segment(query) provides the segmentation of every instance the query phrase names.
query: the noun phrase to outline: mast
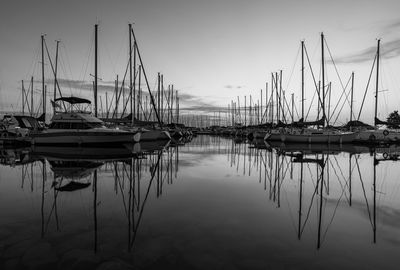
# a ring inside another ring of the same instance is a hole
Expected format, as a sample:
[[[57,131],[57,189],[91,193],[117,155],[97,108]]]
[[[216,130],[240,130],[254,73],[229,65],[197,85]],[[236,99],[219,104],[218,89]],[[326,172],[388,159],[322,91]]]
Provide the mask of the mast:
[[[292,119],[292,124],[294,121],[294,93],[292,93],[291,96],[291,101],[292,105],[291,103],[292,107],[291,105],[292,109],[291,107],[292,111],[292,115],[291,113]]]
[[[353,99],[354,83],[354,72],[352,72],[351,79],[351,97],[350,112],[350,122],[352,121],[353,111]]]
[[[379,67],[380,49],[380,39],[378,39],[377,44],[377,59],[376,76],[376,83],[375,100],[375,105],[374,120],[375,128],[376,126],[377,114],[378,96],[379,80],[378,82],[379,76]]]
[[[274,97],[273,93],[274,89],[274,77],[272,72],[271,74],[271,96],[270,101],[271,107],[270,111],[271,109],[271,124],[273,124],[274,120],[274,109],[273,104],[274,100],[273,95]]]
[[[139,102],[140,100],[140,104],[142,103],[141,100],[141,73],[142,67],[143,66],[139,65],[139,71],[138,86],[139,95],[139,99],[138,104],[137,102],[138,110],[138,120],[139,118]]]
[[[262,95],[262,88],[260,91],[261,95],[260,100],[261,104],[259,105],[261,105],[259,109],[259,112],[261,112],[261,118],[260,122],[262,122],[263,114],[262,106],[263,108],[262,103],[263,100]]]
[[[25,102],[24,98],[25,94],[24,83],[23,79],[21,82],[22,82],[22,113],[24,116],[25,108]]]
[[[132,78],[132,38],[131,32],[132,24],[128,24],[129,28],[129,81],[130,99],[130,108],[131,120],[131,124],[133,124],[134,120],[134,114],[133,107],[133,103],[135,99],[133,91]]]
[[[133,63],[134,65],[133,70],[134,68],[133,75],[133,92],[136,98],[136,43],[134,40],[134,54],[133,59],[134,57]],[[140,112],[139,107],[139,103],[141,103],[140,83],[139,82],[138,90],[139,94],[137,95],[139,96],[138,100],[134,99],[134,105],[133,107],[134,109],[137,108],[137,119],[139,119],[139,114]],[[140,65],[139,67],[139,75],[140,73]],[[131,34],[130,35],[131,37]]]
[[[176,107],[177,111],[177,122],[179,125],[179,101],[178,92],[176,89],[176,103],[177,109]]]
[[[56,41],[56,55],[55,62],[54,79],[54,89],[53,96],[53,100],[54,102],[56,98],[57,82],[57,77],[58,61],[58,56],[59,42],[61,41],[57,40]],[[56,108],[57,107],[53,106],[53,115],[55,112]]]
[[[321,62],[322,66],[322,88],[321,86],[322,92],[322,108],[323,116],[324,120],[323,127],[325,127],[326,116],[325,115],[325,73],[324,56],[324,35],[325,34],[321,33],[321,48],[322,58]]]
[[[286,122],[286,118],[284,110],[285,100],[285,96],[284,91],[282,87],[282,70],[280,70],[279,83],[279,99],[280,107],[282,111],[282,114],[283,122],[287,123]]]
[[[160,89],[161,79],[160,72],[158,72],[157,83],[158,81],[157,92],[157,106],[156,110],[157,110],[159,114],[160,112]]]
[[[95,71],[94,86],[94,104],[95,108],[94,109],[95,113],[95,117],[97,117],[97,91],[98,81],[97,83],[98,77],[97,62],[98,50],[97,45],[98,47],[98,24],[95,24],[95,50],[94,61],[95,59],[94,67]]]
[[[33,99],[34,101],[33,96],[33,76],[31,76],[31,103],[30,112],[30,116],[33,116],[34,114],[33,103],[34,103]]]
[[[115,81],[115,115],[117,118],[118,110],[118,86],[119,82],[118,81],[118,74]]]
[[[247,125],[247,121],[246,114],[247,116],[246,105],[246,97],[245,95],[244,108],[244,118],[245,116],[244,124],[245,128]],[[240,105],[239,108],[240,110]]]
[[[42,66],[42,98],[43,102],[42,103],[43,107],[44,121],[45,123],[46,116],[45,118],[46,110],[46,96],[45,89],[44,72],[44,35],[41,35],[41,50],[42,56],[41,54]]]
[[[164,120],[164,84],[163,73],[161,76],[161,103],[160,101],[161,106],[160,115],[162,123]]]
[[[304,41],[301,41],[301,57],[302,61],[301,76],[301,91],[302,89],[301,98],[301,102],[302,112],[301,116],[304,122]]]

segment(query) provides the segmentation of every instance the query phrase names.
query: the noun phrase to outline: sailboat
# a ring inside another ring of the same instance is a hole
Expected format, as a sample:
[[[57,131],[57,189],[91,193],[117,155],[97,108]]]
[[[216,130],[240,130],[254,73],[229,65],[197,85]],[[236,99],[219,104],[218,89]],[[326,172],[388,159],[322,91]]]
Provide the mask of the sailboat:
[[[360,130],[357,136],[356,141],[362,143],[373,143],[371,144],[380,143],[395,143],[400,142],[400,133],[398,130],[388,129],[378,129],[377,126],[380,125],[388,125],[388,122],[382,121],[378,119],[377,114],[378,104],[378,100],[379,84],[378,86],[379,78],[379,71],[380,49],[380,39],[378,39],[377,43],[376,64],[377,62],[376,71],[376,79],[375,100],[375,104],[374,123],[375,129],[369,129]]]
[[[351,143],[355,141],[356,137],[356,133],[352,132],[344,132],[330,128],[317,129],[313,128],[303,128],[306,126],[303,121],[299,121],[300,127],[295,127],[295,125],[284,126],[274,130],[265,136],[264,140],[269,141],[279,141],[287,143],[305,143],[334,144]],[[322,67],[322,87],[323,91],[321,104],[323,115],[321,119],[311,124],[319,125],[321,120],[323,128],[326,122],[325,109],[325,101],[324,103],[325,96],[324,89],[325,84],[324,57],[324,35],[322,32],[321,35]],[[302,62],[302,95],[304,95],[304,59]],[[302,40],[302,60],[304,56],[304,43]],[[302,102],[302,119],[304,119],[304,103]]]

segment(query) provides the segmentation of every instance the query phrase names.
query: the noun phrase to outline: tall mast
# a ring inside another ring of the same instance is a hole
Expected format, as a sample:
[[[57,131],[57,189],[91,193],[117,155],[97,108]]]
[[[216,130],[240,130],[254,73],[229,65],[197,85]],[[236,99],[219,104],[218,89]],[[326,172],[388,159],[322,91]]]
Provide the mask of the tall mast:
[[[134,63],[133,72],[133,91],[135,98],[133,101],[134,101],[134,107],[133,105],[134,110],[136,106],[137,110],[137,119],[139,119],[139,101],[141,104],[140,95],[141,95],[140,90],[140,82],[138,88],[139,95],[139,99],[137,101],[136,98],[136,41],[134,40],[134,48],[133,65]],[[140,72],[140,65],[139,67],[139,74]],[[131,32],[130,35],[131,37]]]
[[[139,59],[140,63],[142,67],[143,75],[146,82],[147,87],[152,105],[155,110],[156,117],[160,127],[162,127],[162,123],[161,123],[159,115],[157,111],[156,105],[154,99],[154,98],[150,90],[150,85],[149,85],[147,77],[143,63],[140,53],[139,48],[137,45],[136,37],[135,36],[133,28],[132,30],[132,34],[136,45],[136,49]]]
[[[161,101],[160,103],[161,107],[160,114],[161,120],[163,123],[164,119],[164,101],[163,103],[164,97],[164,86],[163,73],[161,76]]]
[[[45,89],[44,72],[44,35],[41,35],[41,50],[42,56],[41,54],[42,66],[42,98],[43,102],[42,103],[43,107],[44,121],[45,123],[46,116],[45,118],[46,110],[46,96]]]
[[[21,82],[22,82],[22,113],[24,116],[25,108],[25,102],[24,98],[25,94],[24,83],[23,79]]]
[[[139,96],[139,100],[137,103],[138,109],[138,116],[137,116],[139,120],[139,101],[140,103],[141,104],[142,104],[141,97],[141,73],[142,67],[143,66],[139,65],[139,71],[138,86]]]
[[[132,125],[134,121],[133,104],[135,98],[133,93],[132,82],[132,42],[131,38],[132,36],[131,31],[132,25],[130,24],[128,24],[129,28],[129,81],[130,99],[130,109],[131,119],[131,123]]]
[[[271,124],[273,124],[274,120],[274,109],[273,104],[274,100],[273,96],[274,86],[274,77],[272,72],[271,74],[271,96],[270,101],[271,107],[270,111],[271,109]]]
[[[292,105],[291,103],[292,107],[291,105],[292,109],[291,107],[292,114],[291,112],[292,120],[291,120],[293,124],[294,120],[294,93],[292,93],[291,96],[291,101]]]
[[[322,58],[321,62],[322,66],[322,88],[321,86],[322,94],[322,109],[324,121],[323,126],[324,128],[326,119],[325,112],[325,73],[324,56],[324,35],[325,34],[321,33],[321,48]]]
[[[278,86],[278,74],[279,73],[275,72],[275,90],[276,94],[275,92],[276,98],[276,113],[277,123],[278,125],[278,121],[281,119],[280,110],[280,100]]]
[[[353,113],[353,99],[354,83],[354,72],[352,72],[351,79],[351,97],[350,112],[350,122],[352,121]]]
[[[247,126],[247,121],[246,114],[247,116],[246,105],[246,97],[245,95],[244,106],[244,119],[245,117],[244,122],[244,126]],[[239,106],[239,111],[240,109],[240,104]]]
[[[55,62],[54,79],[54,86],[53,99],[55,102],[56,97],[57,79],[58,60],[58,56],[59,40],[56,40],[56,57]],[[57,107],[53,106],[53,115],[55,112],[56,108]]]
[[[118,110],[118,101],[119,101],[117,97],[118,97],[118,83],[119,85],[118,78],[118,74],[115,81],[115,115],[117,118]]]
[[[302,112],[301,116],[304,121],[304,41],[301,41],[301,56],[302,60],[301,77],[301,91],[302,89],[301,98],[301,104]]]
[[[33,105],[34,101],[32,100],[34,100],[33,95],[33,76],[31,76],[31,101],[30,112],[30,116],[33,116],[34,114],[34,109]]]
[[[98,24],[95,24],[95,56],[94,54],[95,62],[94,67],[95,71],[94,86],[94,104],[95,108],[94,109],[95,113],[95,117],[97,117],[97,91],[98,81],[97,83],[98,77],[97,63],[98,47],[97,49],[98,43]]]
[[[380,49],[380,39],[378,39],[377,44],[377,59],[376,76],[376,83],[375,100],[375,105],[374,122],[374,123],[376,127],[377,117],[377,112],[378,98],[379,78],[379,67]]]
[[[156,110],[157,110],[159,114],[160,112],[160,93],[161,77],[160,72],[158,72],[157,83],[158,81],[157,92],[157,106]]]
[[[261,111],[261,119],[259,115],[259,121],[263,122],[262,121],[263,114],[262,116],[263,113],[262,106],[263,108],[262,103],[263,100],[262,95],[262,88],[260,91],[261,97],[260,98],[261,104],[259,105],[261,105],[259,109],[259,114]]]
[[[286,123],[286,119],[284,110],[285,100],[285,95],[282,86],[282,70],[280,70],[279,83],[280,84],[279,89],[279,99],[280,105],[282,112],[282,117],[284,122]]]

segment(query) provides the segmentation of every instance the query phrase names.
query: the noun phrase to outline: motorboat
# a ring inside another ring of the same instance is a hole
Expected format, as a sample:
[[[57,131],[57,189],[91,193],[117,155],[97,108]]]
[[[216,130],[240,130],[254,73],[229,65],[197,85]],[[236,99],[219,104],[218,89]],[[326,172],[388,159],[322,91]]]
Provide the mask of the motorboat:
[[[121,130],[117,128],[109,128],[105,126],[103,121],[92,115],[91,112],[84,109],[82,111],[82,107],[86,106],[86,109],[90,105],[90,101],[86,99],[75,97],[62,97],[55,100],[53,105],[56,108],[63,108],[55,102],[63,102],[64,107],[64,111],[55,111],[48,128],[40,132],[35,132],[31,133],[30,140],[31,144],[35,145],[42,144],[68,144],[76,145],[99,144],[114,144],[134,142],[139,142],[141,133],[137,131],[134,132]],[[64,106],[67,102],[68,106]]]

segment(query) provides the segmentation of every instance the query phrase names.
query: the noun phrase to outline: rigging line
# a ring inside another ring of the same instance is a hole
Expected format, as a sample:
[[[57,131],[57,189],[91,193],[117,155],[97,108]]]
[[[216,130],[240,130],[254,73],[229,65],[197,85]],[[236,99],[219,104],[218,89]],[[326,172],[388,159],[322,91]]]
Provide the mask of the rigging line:
[[[67,79],[64,80],[64,81],[67,85],[70,91],[71,96],[72,94],[72,90],[73,88],[71,86],[71,81]],[[60,66],[62,71],[66,74],[67,74],[65,65],[64,65],[63,61],[59,61],[59,63],[58,63]],[[59,76],[57,75],[57,77],[61,77]],[[57,78],[57,82],[59,81]]]
[[[122,82],[121,80],[121,85],[119,93],[117,98],[116,103],[119,104],[121,95],[123,90],[125,90],[125,81],[128,70],[129,65],[130,63],[130,59],[128,59],[128,61],[125,71],[123,78]],[[115,115],[116,117],[116,113],[117,113],[115,109],[114,110],[112,117],[113,119],[114,117]]]
[[[369,216],[369,220],[371,224],[372,228],[374,228],[370,211],[370,209],[364,185],[362,178],[362,177],[358,161],[358,158],[355,158],[356,163],[361,184],[363,192],[364,197],[366,202],[368,215]]]
[[[143,214],[144,208],[144,207],[148,198],[148,197],[153,180],[156,174],[155,172],[158,166],[159,166],[160,158],[162,154],[162,151],[159,152],[158,157],[157,163],[152,173],[150,174],[152,174],[147,190],[144,200],[143,200],[139,214],[139,216],[134,228],[134,234],[132,240],[130,243],[131,248],[132,248],[136,238],[138,227],[138,226],[140,223]]]
[[[316,184],[313,177],[313,174],[310,167],[309,163],[308,162],[307,165],[311,178],[311,182],[312,181],[314,188],[316,185]]]
[[[286,190],[283,191],[285,195],[285,200],[287,204],[288,209],[289,207],[290,218],[295,234],[296,236],[297,234],[297,227],[294,220],[293,216],[293,212],[290,206],[290,205],[287,194]]]
[[[29,68],[25,76],[26,77],[30,76],[28,75],[30,74],[34,74],[39,61],[37,61],[39,58],[40,52],[41,42],[39,42],[37,48],[36,46],[36,50],[34,50],[33,57],[29,66]]]
[[[301,230],[301,234],[302,234],[305,228],[305,226],[309,218],[310,214],[314,199],[318,189],[318,183],[322,180],[320,179],[317,180],[317,185],[315,187],[310,203],[306,216],[305,221],[303,223]]]
[[[124,194],[120,179],[120,177],[117,178],[118,185],[120,189],[121,196],[123,203],[125,211],[126,217],[128,217],[128,213],[129,213],[127,208]],[[126,168],[125,168],[122,170],[126,171]]]
[[[158,111],[156,110],[156,106],[154,98],[152,94],[151,93],[145,69],[141,56],[138,45],[137,43],[135,34],[133,28],[131,28],[131,32],[133,36],[134,40],[134,44],[136,44],[136,49],[142,68],[144,77],[147,85],[148,91],[150,95],[150,99],[156,114],[157,120],[160,126],[161,128],[162,126],[162,124],[159,115]]]
[[[343,187],[342,191],[341,196],[340,196],[334,209],[334,211],[331,218],[330,222],[329,222],[323,235],[321,243],[324,243],[327,233],[329,229],[332,224],[338,208],[339,204],[340,203],[343,196],[344,193],[345,195],[345,190]],[[347,187],[347,184],[346,185]]]
[[[289,79],[286,86],[286,89],[289,89],[289,85],[291,81],[294,71],[296,64],[298,60],[301,49],[301,43],[298,48],[298,49],[295,60],[293,64],[292,69],[290,74]]]
[[[65,55],[65,59],[66,59],[65,61],[67,64],[69,70],[68,70],[70,74],[69,75],[69,76],[71,79],[74,78],[72,71],[71,64],[70,60],[69,60],[70,58],[68,54],[68,51],[64,42],[62,41],[60,41],[61,45],[64,49],[65,50],[61,50],[61,55],[60,55],[62,59],[62,53],[66,54]],[[67,70],[65,67],[65,73],[68,77],[66,70]]]
[[[325,38],[324,37],[324,41],[329,53],[331,59],[335,69],[337,75],[340,83],[342,87],[342,96],[345,91],[345,88],[344,88],[342,80],[340,76],[335,62],[333,58],[329,47],[327,43]],[[350,107],[350,102],[348,98],[348,95],[345,95],[346,100],[348,103]],[[353,116],[355,117],[354,113]]]
[[[344,93],[347,98],[348,94],[347,92],[346,94],[346,90],[351,80],[352,77],[351,74],[342,93],[340,96],[330,117],[329,120],[330,121],[335,113],[337,108],[342,100]],[[346,100],[344,100],[340,110],[339,109],[338,115],[336,119],[339,117],[340,113],[346,102]],[[353,116],[355,119],[355,116],[353,112]],[[352,90],[350,89],[349,89],[350,91]]]
[[[44,38],[44,42],[48,58],[49,62],[50,63],[53,74],[54,77],[56,75],[55,70],[51,59],[47,45],[47,43],[45,39]],[[58,80],[55,80],[57,87],[60,97],[62,97],[62,95],[58,82]],[[62,102],[64,109],[65,110],[66,110],[66,106],[65,106],[64,102]],[[44,100],[43,102],[45,102]]]
[[[344,179],[344,182],[345,180],[345,184],[343,187],[343,185],[339,178],[340,178],[335,167],[334,166],[334,165],[331,160],[329,161],[336,176],[342,190],[343,191],[348,186],[348,182]],[[336,162],[336,163],[341,173],[343,173],[342,172],[340,167],[337,161],[336,157],[335,156]],[[350,201],[348,197],[347,198],[347,193],[346,195],[345,193],[347,202],[349,202]],[[343,179],[344,177],[343,174],[342,175]]]
[[[306,54],[307,58],[307,59],[309,66],[312,76],[315,88],[316,88],[316,91],[318,95],[319,104],[322,104],[322,102],[320,94],[317,83],[316,82],[314,73],[312,69],[311,63],[309,57],[308,52],[306,48],[306,46],[304,46],[304,50]],[[312,104],[312,102],[310,105],[310,109]],[[307,115],[308,117],[308,112]]]
[[[362,111],[366,96],[369,86],[372,75],[372,71],[373,72],[377,57],[377,54],[375,54],[375,56],[372,67],[370,73],[367,84],[364,94],[360,109],[357,119],[358,121],[360,118],[360,116]]]
[[[340,114],[342,111],[344,107],[345,103],[345,101],[344,101],[337,115],[337,117],[336,117],[334,122],[333,124],[334,126],[337,121],[340,115]],[[349,83],[351,78],[351,76],[348,82]],[[353,115],[355,119],[354,113],[353,111]],[[350,93],[351,89],[349,89],[349,91]],[[346,87],[347,89],[347,84]],[[336,107],[335,108],[336,110]],[[333,114],[332,115],[333,117]]]

